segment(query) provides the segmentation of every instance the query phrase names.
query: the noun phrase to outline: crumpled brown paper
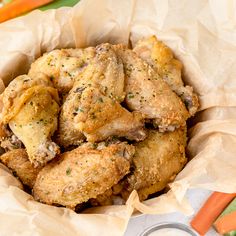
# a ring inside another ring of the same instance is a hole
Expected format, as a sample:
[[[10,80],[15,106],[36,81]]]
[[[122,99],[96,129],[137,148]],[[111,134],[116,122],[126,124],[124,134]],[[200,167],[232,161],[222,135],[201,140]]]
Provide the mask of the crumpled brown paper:
[[[181,211],[188,214],[192,214],[192,208],[184,197],[187,189],[197,187],[227,192],[236,192],[236,63],[236,5],[234,0],[223,1],[205,0],[192,1],[182,0],[171,0],[167,1],[159,0],[124,0],[120,1],[110,0],[83,0],[73,8],[65,8],[45,12],[35,11],[23,17],[15,19],[0,25],[0,76],[6,86],[15,76],[27,72],[31,63],[44,52],[57,48],[90,46],[103,42],[120,43],[128,43],[130,39],[132,44],[142,37],[154,34],[172,48],[175,54],[184,63],[184,78],[186,83],[192,85],[200,97],[201,106],[199,114],[193,119],[195,126],[190,129],[189,134],[188,154],[191,160],[170,186],[169,192],[156,198],[140,203],[136,192],[132,193],[126,205],[102,207],[91,209],[83,214],[77,214],[68,209],[53,207],[35,202],[32,197],[20,189],[20,183],[1,166],[0,171],[0,228],[1,236],[10,235],[58,236],[111,235],[122,235],[125,229],[134,209],[151,214],[166,213],[174,211]],[[5,87],[0,83],[0,90]]]

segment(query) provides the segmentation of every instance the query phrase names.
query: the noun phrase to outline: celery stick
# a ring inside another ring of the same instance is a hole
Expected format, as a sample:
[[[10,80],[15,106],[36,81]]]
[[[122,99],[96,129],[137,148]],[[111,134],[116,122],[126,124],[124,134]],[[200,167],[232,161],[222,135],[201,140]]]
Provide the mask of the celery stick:
[[[236,211],[236,197],[225,209],[217,219],[215,222],[217,222],[217,220],[218,220],[222,217],[235,211]],[[234,230],[229,232],[225,234],[223,235],[225,236],[236,236],[236,230]]]
[[[229,232],[225,234],[223,235],[225,236],[236,236],[236,230],[234,230]]]
[[[55,9],[65,6],[71,7],[78,3],[80,1],[78,0],[56,0],[51,3],[46,5],[39,8],[37,8],[41,10],[45,11],[43,10]]]
[[[223,216],[231,213],[235,211],[236,211],[236,197],[226,208],[221,214],[218,218],[219,219]]]
[[[2,2],[4,5],[9,3],[13,1],[14,0],[3,0]]]

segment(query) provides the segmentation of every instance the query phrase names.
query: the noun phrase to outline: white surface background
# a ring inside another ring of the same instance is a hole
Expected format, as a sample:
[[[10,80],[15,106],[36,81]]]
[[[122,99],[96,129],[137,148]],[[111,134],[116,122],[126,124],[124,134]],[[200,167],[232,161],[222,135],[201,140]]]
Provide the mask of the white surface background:
[[[185,216],[184,214],[176,212],[176,213],[167,214],[161,215],[144,215],[136,217],[131,218],[131,219],[128,226],[125,236],[137,236],[141,234],[144,230],[153,225],[164,222],[175,222],[182,223],[188,225],[194,215],[189,216]],[[187,196],[193,208],[194,208],[194,212],[197,212],[201,207],[210,194],[211,192],[207,190],[199,189],[193,189],[188,191]],[[212,227],[211,230],[205,235],[208,236],[219,236],[219,235]]]

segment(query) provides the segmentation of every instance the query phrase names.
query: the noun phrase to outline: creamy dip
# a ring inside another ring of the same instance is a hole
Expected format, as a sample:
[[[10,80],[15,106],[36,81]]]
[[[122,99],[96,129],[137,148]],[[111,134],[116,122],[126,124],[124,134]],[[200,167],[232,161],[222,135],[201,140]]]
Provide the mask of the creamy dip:
[[[187,232],[174,228],[164,228],[162,229],[158,229],[158,230],[153,232],[147,235],[150,236],[190,236],[192,235]]]

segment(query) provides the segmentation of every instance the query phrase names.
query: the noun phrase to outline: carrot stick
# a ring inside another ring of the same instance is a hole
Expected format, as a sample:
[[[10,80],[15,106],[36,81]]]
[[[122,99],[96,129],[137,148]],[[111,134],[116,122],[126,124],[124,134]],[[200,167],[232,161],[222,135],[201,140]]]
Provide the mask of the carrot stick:
[[[201,235],[205,235],[213,223],[220,214],[229,203],[236,197],[236,193],[229,194],[225,193],[218,192],[214,192],[208,199],[204,204],[200,210],[191,222],[191,226]]]
[[[2,22],[18,16],[22,14],[49,3],[53,1],[54,0],[15,0],[7,4],[1,8],[0,9],[0,22]]]
[[[220,234],[224,234],[229,232],[233,230],[236,230],[236,211],[233,212],[228,214],[222,217],[216,221],[214,225],[217,230]]]

